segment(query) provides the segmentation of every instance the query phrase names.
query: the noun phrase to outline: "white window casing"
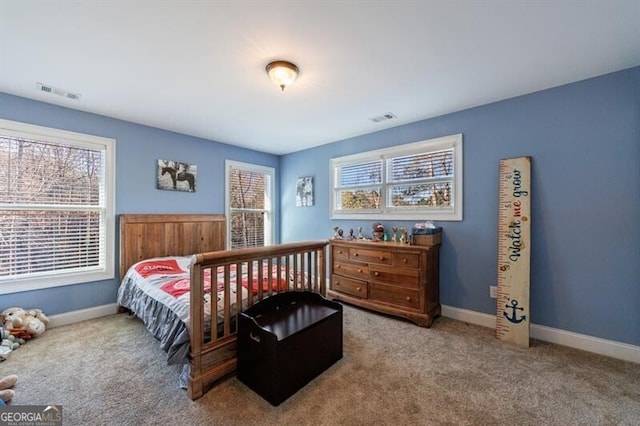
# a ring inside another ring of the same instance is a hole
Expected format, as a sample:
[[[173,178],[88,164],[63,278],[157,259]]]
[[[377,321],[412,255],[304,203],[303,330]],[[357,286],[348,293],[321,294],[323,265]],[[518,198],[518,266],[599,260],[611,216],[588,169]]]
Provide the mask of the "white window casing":
[[[0,294],[4,294],[67,285],[113,279],[115,275],[115,157],[116,141],[112,139],[0,119]]]
[[[274,206],[275,186],[275,168],[230,160],[225,160],[225,209],[227,220],[227,249],[273,245],[275,232]]]
[[[463,209],[463,165],[462,134],[448,136],[330,159],[330,219],[410,220],[462,221]]]

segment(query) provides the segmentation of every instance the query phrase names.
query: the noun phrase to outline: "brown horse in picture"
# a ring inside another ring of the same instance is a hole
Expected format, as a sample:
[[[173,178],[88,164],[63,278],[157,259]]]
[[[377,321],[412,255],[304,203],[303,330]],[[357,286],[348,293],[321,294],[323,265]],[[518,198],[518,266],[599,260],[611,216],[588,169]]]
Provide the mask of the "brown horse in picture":
[[[177,191],[177,181],[186,181],[189,186],[189,192],[195,192],[195,179],[194,175],[185,171],[183,172],[178,172],[175,168],[166,166],[168,167],[162,167],[161,171],[161,175],[166,175],[164,174],[169,173],[173,183],[173,189]],[[181,164],[179,170],[182,168],[186,170],[186,167],[183,167]]]

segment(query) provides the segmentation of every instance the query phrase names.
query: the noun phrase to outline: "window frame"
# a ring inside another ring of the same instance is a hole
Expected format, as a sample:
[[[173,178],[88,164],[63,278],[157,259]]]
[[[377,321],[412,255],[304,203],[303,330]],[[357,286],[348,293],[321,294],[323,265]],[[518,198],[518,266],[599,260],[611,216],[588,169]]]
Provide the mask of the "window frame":
[[[116,174],[115,160],[116,156],[116,140],[108,138],[8,120],[0,119],[0,132],[3,136],[28,139],[55,144],[95,149],[104,149],[105,153],[104,163],[105,167],[104,195],[105,199],[104,216],[101,226],[104,230],[104,241],[105,259],[104,268],[96,271],[94,266],[87,271],[62,272],[58,270],[40,273],[36,276],[22,277],[0,278],[0,294],[6,294],[107,280],[115,279],[115,196]]]
[[[229,187],[229,173],[231,169],[238,169],[257,173],[261,173],[269,177],[268,181],[265,186],[265,219],[264,240],[265,246],[272,245],[275,243],[275,216],[276,212],[275,191],[275,168],[256,164],[236,161],[227,159],[225,162],[225,204],[226,226],[226,245],[227,249],[231,249],[231,239],[232,235],[231,228],[231,203]],[[255,213],[256,209],[244,209]],[[243,209],[236,209],[237,212]]]
[[[331,219],[368,220],[420,220],[463,221],[463,141],[462,134],[455,134],[437,138],[420,141],[387,148],[364,152],[330,159],[330,201],[329,206]],[[387,159],[414,154],[428,153],[453,149],[453,196],[451,207],[406,207],[400,208],[388,206],[388,201],[393,183],[389,181],[387,166]],[[338,186],[338,172],[341,167],[375,161],[382,160],[382,178],[380,200],[380,209],[365,209],[350,211],[336,209]]]

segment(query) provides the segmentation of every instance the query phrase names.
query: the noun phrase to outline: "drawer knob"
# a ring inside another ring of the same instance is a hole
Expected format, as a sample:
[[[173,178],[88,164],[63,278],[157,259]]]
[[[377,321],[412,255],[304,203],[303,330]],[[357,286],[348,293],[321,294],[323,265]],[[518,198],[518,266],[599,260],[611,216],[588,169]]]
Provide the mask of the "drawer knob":
[[[356,257],[360,255],[356,252],[354,255],[355,255]]]
[[[411,301],[411,297],[407,296],[406,299],[407,301]]]
[[[379,276],[381,274],[377,271],[375,271],[374,274],[375,276]]]
[[[358,272],[361,273],[363,272],[362,269],[358,269]]]
[[[343,251],[339,250],[341,251],[338,251],[339,254],[343,254]]]
[[[357,287],[357,291],[360,292],[361,291],[361,287]]]
[[[385,259],[385,257],[383,256],[379,256],[379,260],[384,261]]]
[[[342,267],[339,265],[337,265],[336,268],[339,269]]]
[[[405,258],[404,257],[402,261],[404,262],[402,263],[406,263],[409,261]]]

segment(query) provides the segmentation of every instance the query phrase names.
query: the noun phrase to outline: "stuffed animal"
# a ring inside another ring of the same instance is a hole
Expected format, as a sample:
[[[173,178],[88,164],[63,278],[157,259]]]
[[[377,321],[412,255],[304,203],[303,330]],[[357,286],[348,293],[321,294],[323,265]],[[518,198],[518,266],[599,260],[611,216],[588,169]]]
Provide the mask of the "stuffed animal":
[[[17,338],[13,335],[6,329],[0,325],[0,361],[6,360],[11,352],[16,349],[21,345],[25,343],[25,340],[21,338]]]
[[[34,308],[27,310],[27,316],[29,316],[33,317],[41,322],[42,322],[45,327],[48,326],[49,322],[49,318],[44,314],[42,310],[38,309],[32,309]]]
[[[13,343],[7,337],[12,336],[9,331],[0,326],[0,361],[6,360],[11,352],[13,351]]]
[[[49,322],[49,320],[40,309],[33,309],[27,310],[17,307],[13,307],[5,310],[0,314],[0,319],[4,327],[9,330],[12,335],[22,338],[27,339],[41,335],[46,330],[46,326]]]
[[[12,307],[6,309],[0,313],[0,319],[4,328],[9,329],[19,329],[22,325],[22,318],[26,313],[23,308],[16,307]]]

